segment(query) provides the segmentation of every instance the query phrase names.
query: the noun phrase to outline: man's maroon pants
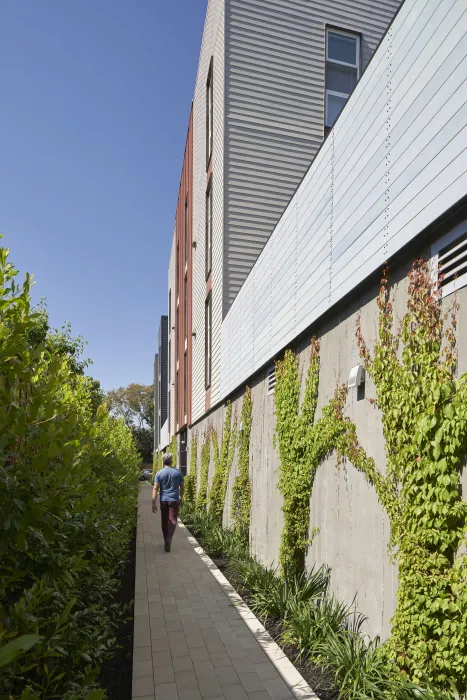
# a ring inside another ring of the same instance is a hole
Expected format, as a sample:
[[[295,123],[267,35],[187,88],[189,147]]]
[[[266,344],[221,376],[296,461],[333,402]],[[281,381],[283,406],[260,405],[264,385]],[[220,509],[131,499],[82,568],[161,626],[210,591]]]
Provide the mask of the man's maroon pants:
[[[179,503],[170,501],[161,501],[160,504],[162,529],[164,540],[171,541],[176,527],[179,510]]]

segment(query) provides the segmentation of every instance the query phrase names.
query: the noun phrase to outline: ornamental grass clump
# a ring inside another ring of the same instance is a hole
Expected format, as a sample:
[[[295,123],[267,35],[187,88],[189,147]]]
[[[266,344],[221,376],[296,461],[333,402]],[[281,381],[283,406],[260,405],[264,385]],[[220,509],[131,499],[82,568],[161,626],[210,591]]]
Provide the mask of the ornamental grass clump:
[[[111,418],[101,401],[97,384],[84,375],[85,363],[78,363],[76,350],[81,344],[70,337],[68,332],[50,333],[46,314],[31,307],[29,276],[21,286],[14,283],[17,272],[8,261],[8,250],[0,249],[0,662],[0,696],[44,700],[51,698],[99,700],[105,693],[97,689],[96,680],[101,662],[112,654],[114,631],[122,613],[112,602],[128,552],[129,542],[134,528],[140,461],[131,432],[121,421]]]

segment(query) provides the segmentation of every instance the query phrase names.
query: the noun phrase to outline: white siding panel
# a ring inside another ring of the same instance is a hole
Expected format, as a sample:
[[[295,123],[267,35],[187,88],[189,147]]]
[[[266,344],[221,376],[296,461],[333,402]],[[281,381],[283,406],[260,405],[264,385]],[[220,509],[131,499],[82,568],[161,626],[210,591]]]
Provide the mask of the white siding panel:
[[[224,135],[224,0],[209,0],[200,54],[193,104],[193,236],[196,243],[193,258],[193,329],[196,333],[193,343],[192,391],[192,419],[194,423],[205,413],[205,310],[206,290],[205,267],[205,197],[207,186],[206,163],[206,85],[211,57],[214,58],[214,131],[213,158],[213,351],[212,396],[219,398],[220,352],[220,326],[222,314],[223,204],[222,190],[223,186]]]
[[[221,397],[220,377],[221,367],[221,327],[223,315],[223,285],[224,227],[224,81],[224,6],[220,10],[213,50],[214,64],[214,132],[213,155],[213,250],[212,273],[212,363],[211,404],[217,403]]]
[[[467,191],[467,7],[464,0],[406,0],[374,58],[248,276],[225,319],[222,328],[222,396],[226,396],[263,366],[330,308],[458,201]]]

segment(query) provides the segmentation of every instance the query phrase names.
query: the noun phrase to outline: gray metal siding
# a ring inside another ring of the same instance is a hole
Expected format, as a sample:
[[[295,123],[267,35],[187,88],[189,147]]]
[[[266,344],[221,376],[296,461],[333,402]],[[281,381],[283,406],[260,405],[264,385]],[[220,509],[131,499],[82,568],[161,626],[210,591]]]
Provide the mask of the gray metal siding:
[[[362,69],[366,66],[400,4],[399,0],[313,0],[226,0],[225,81],[225,139],[224,272],[223,315],[225,316],[299,183],[322,143],[324,132],[325,24],[361,33]]]
[[[227,396],[369,276],[465,196],[467,189],[467,7],[464,0],[406,0],[401,10],[279,222],[224,320],[222,330],[222,395]]]

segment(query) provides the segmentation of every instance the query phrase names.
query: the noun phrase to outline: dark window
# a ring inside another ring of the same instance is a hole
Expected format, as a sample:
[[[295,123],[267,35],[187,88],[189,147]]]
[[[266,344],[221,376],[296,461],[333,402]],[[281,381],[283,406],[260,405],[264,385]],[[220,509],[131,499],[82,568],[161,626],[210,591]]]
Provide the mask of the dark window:
[[[206,219],[206,246],[205,244],[206,252],[206,279],[208,279],[212,265],[212,217],[213,213],[212,194],[212,178],[211,176],[206,193],[206,211],[205,215]]]
[[[188,305],[187,298],[188,294],[187,281],[187,274],[185,274],[184,281],[184,337],[186,341],[188,337]]]
[[[187,472],[187,429],[180,431],[180,458],[179,462],[180,470],[185,476]]]
[[[184,355],[184,415],[186,418],[187,414],[187,368],[187,352],[185,352]]]
[[[188,237],[188,195],[187,195],[185,200],[184,221],[184,235],[185,257],[185,264],[187,264],[188,260],[188,248],[189,244]]]
[[[206,169],[208,169],[209,163],[212,155],[213,145],[213,57],[211,59],[206,87]]]
[[[168,327],[169,336],[172,329],[171,324],[171,310],[172,312],[171,305],[171,290],[169,290],[169,320],[169,329]]]
[[[171,341],[169,338],[168,349],[168,375],[169,383],[171,380],[171,365],[172,361],[171,350]]]
[[[205,386],[207,390],[211,384],[212,362],[212,294],[210,293],[206,299],[205,310]]]
[[[357,35],[334,29],[326,29],[326,61],[325,92],[325,126],[332,127],[338,117],[348,98],[355,86],[359,77],[360,69],[360,39]]]

